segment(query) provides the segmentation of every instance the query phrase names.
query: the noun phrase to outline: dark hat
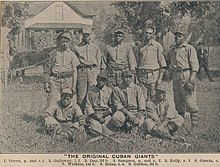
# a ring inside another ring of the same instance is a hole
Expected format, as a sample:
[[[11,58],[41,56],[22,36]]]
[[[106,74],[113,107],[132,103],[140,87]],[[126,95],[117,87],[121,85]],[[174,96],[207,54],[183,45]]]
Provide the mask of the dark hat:
[[[92,32],[92,28],[90,27],[86,27],[84,28],[83,29],[83,34],[91,34]]]
[[[62,90],[61,93],[62,94],[66,94],[73,95],[72,90],[68,88],[66,88]]]
[[[158,85],[156,89],[157,90],[163,91],[166,92],[168,91],[168,85],[164,83],[162,83]]]
[[[58,37],[59,38],[60,36],[60,40],[62,38],[66,38],[70,40],[71,40],[71,37],[70,33],[64,32],[65,33],[61,33]]]
[[[131,71],[129,70],[125,70],[127,71],[123,71],[122,74],[123,77],[130,76],[132,77],[133,75]]]
[[[126,34],[124,30],[120,29],[116,29],[114,32],[114,34]]]
[[[107,76],[105,72],[102,72],[98,74],[97,77],[98,79],[98,77],[102,78],[107,79]]]

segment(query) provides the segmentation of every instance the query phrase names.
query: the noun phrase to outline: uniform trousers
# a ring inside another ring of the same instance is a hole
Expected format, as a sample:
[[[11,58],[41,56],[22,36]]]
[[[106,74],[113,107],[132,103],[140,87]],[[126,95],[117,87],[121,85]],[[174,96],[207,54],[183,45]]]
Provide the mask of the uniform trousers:
[[[77,102],[83,111],[85,110],[86,98],[88,91],[90,88],[92,86],[96,84],[96,80],[97,76],[98,75],[100,71],[99,68],[95,67],[90,67],[92,68],[77,68],[78,73],[77,86]]]

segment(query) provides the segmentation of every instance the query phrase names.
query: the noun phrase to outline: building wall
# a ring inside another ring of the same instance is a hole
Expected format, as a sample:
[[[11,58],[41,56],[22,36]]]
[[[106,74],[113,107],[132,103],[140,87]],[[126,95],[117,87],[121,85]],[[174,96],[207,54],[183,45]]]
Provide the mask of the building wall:
[[[62,2],[54,2],[49,6],[38,14],[32,18],[27,19],[25,22],[25,26],[26,28],[36,23],[80,23],[88,25],[93,25],[93,19],[91,18],[84,18],[79,14],[78,14],[71,8],[66,4]],[[56,19],[55,18],[55,14],[56,6],[63,6],[63,19],[60,20]]]

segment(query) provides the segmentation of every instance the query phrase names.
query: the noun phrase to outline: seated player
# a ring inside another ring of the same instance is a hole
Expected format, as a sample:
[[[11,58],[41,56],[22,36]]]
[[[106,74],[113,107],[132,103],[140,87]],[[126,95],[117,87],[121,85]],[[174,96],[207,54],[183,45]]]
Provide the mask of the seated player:
[[[49,108],[44,112],[43,119],[45,123],[46,129],[54,135],[59,137],[63,139],[63,138],[68,139],[72,141],[74,140],[74,135],[78,134],[76,133],[78,132],[82,132],[80,137],[85,136],[85,119],[83,114],[80,108],[73,100],[73,94],[71,90],[72,89],[63,89],[61,93],[61,98],[56,104],[49,106]]]
[[[112,133],[106,126],[108,122],[109,122],[111,118],[112,110],[111,105],[112,89],[106,86],[107,77],[105,73],[99,73],[97,77],[97,84],[91,87],[89,91],[88,92],[86,103],[85,113],[88,117],[88,122],[91,130],[108,135],[111,135]]]
[[[166,94],[168,90],[168,86],[164,83],[159,85],[158,85],[156,89],[156,94],[153,99],[147,102],[146,105],[146,119],[143,124],[143,129],[145,133],[145,134],[149,133],[158,137],[171,139],[174,134],[182,125],[184,121],[184,118],[180,115],[178,113],[175,109],[174,105],[170,105],[168,101],[167,102]]]

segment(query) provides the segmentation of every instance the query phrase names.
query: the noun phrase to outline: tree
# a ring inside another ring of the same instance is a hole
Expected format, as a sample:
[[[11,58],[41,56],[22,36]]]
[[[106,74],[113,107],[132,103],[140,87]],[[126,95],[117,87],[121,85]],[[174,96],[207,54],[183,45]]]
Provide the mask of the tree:
[[[7,36],[9,41],[9,49],[10,53],[15,51],[15,43],[16,35],[18,35],[22,29],[24,20],[29,16],[28,7],[29,9],[29,2],[2,2],[2,26],[4,27],[8,27],[10,30]]]
[[[183,2],[179,1],[176,2],[117,2],[112,4],[119,10],[121,14],[121,18],[125,19],[128,26],[137,39],[142,37],[142,31],[147,22],[150,20],[156,28],[158,33],[164,34],[167,27],[169,27],[175,30],[180,24],[187,24],[184,26],[189,26],[189,30],[192,30],[194,33],[194,41],[201,35],[206,38],[211,37],[216,38],[217,35],[219,38],[219,31],[220,13],[219,15],[220,7],[220,2],[213,2],[185,1]],[[183,17],[188,17],[191,19],[189,23],[183,22]]]

